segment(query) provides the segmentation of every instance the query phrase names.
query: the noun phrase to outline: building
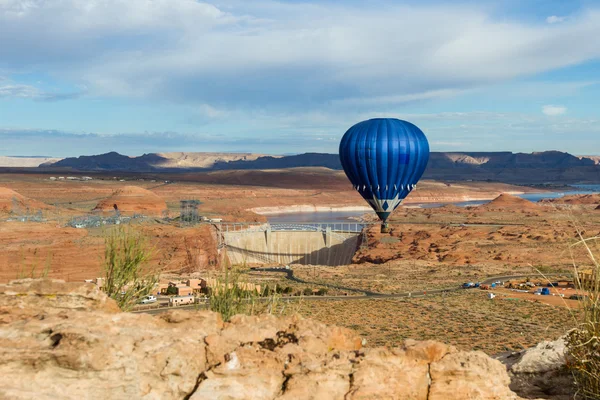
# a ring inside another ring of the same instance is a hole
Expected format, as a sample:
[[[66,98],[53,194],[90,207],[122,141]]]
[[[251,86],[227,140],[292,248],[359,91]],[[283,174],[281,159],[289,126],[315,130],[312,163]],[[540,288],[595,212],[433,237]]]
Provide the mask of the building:
[[[157,292],[161,294],[167,294],[167,290],[169,286],[169,284],[167,283],[158,283]]]
[[[195,300],[194,296],[188,295],[184,296],[176,296],[169,299],[169,306],[174,307],[183,305],[194,304]]]
[[[192,295],[193,293],[193,289],[189,286],[180,282],[170,281],[165,291],[167,294],[167,290],[171,287],[175,288],[177,292],[177,296],[183,296]]]
[[[180,296],[188,296],[193,294],[193,289],[190,287],[186,285],[181,284],[176,286],[177,290],[177,295]]]
[[[195,291],[200,291],[208,286],[206,280],[202,279],[188,279],[185,283]]]

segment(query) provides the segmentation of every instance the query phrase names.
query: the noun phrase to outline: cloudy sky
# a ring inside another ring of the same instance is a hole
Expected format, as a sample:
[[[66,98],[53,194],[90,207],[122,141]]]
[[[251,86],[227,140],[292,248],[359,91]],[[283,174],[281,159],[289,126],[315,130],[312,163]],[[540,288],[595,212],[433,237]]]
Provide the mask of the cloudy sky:
[[[396,117],[414,122],[426,133],[434,151],[538,151],[554,149],[579,154],[600,154],[600,2],[577,0],[418,1],[304,1],[230,0],[201,2],[193,0],[0,0],[0,155],[39,155],[68,156],[115,151],[132,155],[161,151],[245,151],[276,154],[308,152],[336,152],[341,136],[354,123],[373,117]]]

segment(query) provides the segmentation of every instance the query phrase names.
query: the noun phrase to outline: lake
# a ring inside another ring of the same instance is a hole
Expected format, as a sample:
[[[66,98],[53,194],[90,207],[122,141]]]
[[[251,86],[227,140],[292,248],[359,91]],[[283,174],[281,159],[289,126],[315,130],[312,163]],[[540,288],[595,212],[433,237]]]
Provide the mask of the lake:
[[[364,211],[347,211],[343,212],[317,212],[295,213],[285,213],[269,215],[266,217],[271,224],[302,223],[314,222],[323,223],[339,223],[352,221],[351,218],[358,218],[370,212]],[[585,194],[600,193],[600,185],[596,184],[582,185],[572,185],[573,190],[557,192],[526,193],[517,196],[530,201],[535,202],[545,199],[559,198],[568,195]],[[491,200],[480,200],[478,201],[457,202],[452,204],[463,207],[480,205],[488,203]],[[450,203],[426,203],[424,204],[414,204],[414,206],[419,206],[422,208],[436,208]]]

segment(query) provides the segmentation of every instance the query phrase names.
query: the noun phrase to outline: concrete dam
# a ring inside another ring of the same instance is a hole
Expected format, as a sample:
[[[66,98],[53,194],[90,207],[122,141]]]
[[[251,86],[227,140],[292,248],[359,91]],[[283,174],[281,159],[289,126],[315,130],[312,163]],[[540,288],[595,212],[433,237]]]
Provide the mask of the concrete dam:
[[[229,259],[232,264],[284,264],[325,265],[331,266],[351,264],[352,257],[363,241],[362,224],[316,224],[272,225],[266,224],[254,227],[246,226],[221,226],[221,233],[222,247],[226,248]]]

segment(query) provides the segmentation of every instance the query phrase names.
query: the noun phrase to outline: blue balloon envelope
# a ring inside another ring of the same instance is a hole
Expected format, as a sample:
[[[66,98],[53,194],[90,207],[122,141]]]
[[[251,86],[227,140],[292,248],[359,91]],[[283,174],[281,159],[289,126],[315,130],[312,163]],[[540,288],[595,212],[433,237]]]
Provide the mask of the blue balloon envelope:
[[[339,151],[340,161],[347,176],[355,188],[375,211],[384,224],[391,213],[414,188],[424,172],[429,159],[429,145],[425,134],[416,126],[409,122],[397,119],[385,118],[379,118],[360,122],[351,127],[344,135],[340,143]]]

